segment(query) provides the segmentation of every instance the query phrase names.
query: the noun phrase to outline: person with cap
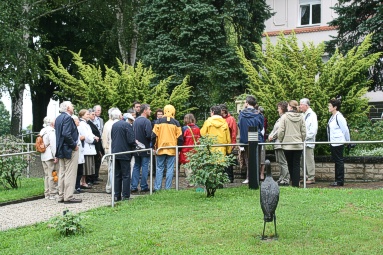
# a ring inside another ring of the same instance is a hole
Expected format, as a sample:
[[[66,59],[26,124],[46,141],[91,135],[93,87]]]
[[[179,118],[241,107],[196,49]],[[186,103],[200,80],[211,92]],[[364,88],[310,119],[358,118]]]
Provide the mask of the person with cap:
[[[162,183],[163,173],[165,166],[165,161],[167,165],[165,189],[170,189],[172,185],[174,166],[176,154],[175,148],[165,148],[171,146],[182,146],[183,142],[182,132],[180,124],[175,118],[175,110],[174,106],[170,105],[166,105],[164,108],[164,117],[158,120],[158,121],[154,126],[152,136],[152,143],[155,149],[161,148],[158,152],[156,157],[157,165],[155,183],[154,187],[155,191],[159,191],[162,187]]]
[[[130,113],[124,113],[123,118],[123,119],[131,125],[133,125],[134,120],[135,122],[135,117],[132,117],[134,116]]]

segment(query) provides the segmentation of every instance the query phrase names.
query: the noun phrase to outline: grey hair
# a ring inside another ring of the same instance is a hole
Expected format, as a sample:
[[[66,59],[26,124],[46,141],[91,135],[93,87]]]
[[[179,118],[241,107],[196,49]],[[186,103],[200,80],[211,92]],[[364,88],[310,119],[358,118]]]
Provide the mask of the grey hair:
[[[44,125],[46,127],[50,125],[52,125],[50,124],[54,121],[49,117],[48,116],[43,119]]]
[[[111,115],[112,111],[116,110],[120,110],[118,108],[114,107],[110,108],[108,111],[108,115],[110,119],[112,118]]]
[[[300,100],[300,103],[305,104],[309,106],[310,106],[310,102],[308,98],[304,98]]]
[[[66,112],[68,107],[72,105],[73,104],[69,101],[63,101],[60,105],[60,110],[59,110],[62,114],[62,112]]]
[[[122,112],[118,109],[114,109],[111,113],[111,119],[113,120],[120,119],[121,113]]]
[[[261,105],[260,107],[259,105],[258,110],[261,111],[259,112],[263,114],[264,113],[264,109]]]
[[[127,113],[135,113],[134,109],[133,108],[129,108],[127,111]]]
[[[96,111],[96,108],[99,107],[100,107],[101,110],[101,106],[99,105],[95,105],[93,108],[94,111]]]

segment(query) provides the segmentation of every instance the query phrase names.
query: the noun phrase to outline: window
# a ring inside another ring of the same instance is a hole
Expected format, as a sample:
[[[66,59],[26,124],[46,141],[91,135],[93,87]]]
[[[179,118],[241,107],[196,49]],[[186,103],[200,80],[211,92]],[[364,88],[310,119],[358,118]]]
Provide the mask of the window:
[[[300,16],[299,14],[300,20],[300,24],[301,26],[308,25],[320,24],[321,22],[321,1],[319,0],[299,0],[300,4]]]

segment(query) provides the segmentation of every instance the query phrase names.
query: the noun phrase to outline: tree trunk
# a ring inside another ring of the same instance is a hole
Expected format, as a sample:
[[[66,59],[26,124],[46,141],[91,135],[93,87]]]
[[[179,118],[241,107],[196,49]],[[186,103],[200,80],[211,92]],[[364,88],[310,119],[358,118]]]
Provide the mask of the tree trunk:
[[[133,66],[135,65],[137,50],[138,34],[137,27],[136,29],[136,24],[134,24],[133,38],[131,43],[130,58],[130,65]]]
[[[20,87],[16,89],[18,90],[12,92],[14,93],[10,93],[12,110],[11,108],[12,113],[11,122],[11,129],[10,131],[11,135],[17,136],[21,133],[22,123],[23,100],[24,86],[20,84]]]
[[[118,45],[122,60],[124,64],[128,64],[128,55],[126,47],[126,41],[124,27],[124,5],[123,0],[118,0],[116,7],[117,31],[118,43]]]
[[[33,119],[33,132],[39,132],[41,129],[43,124],[43,120],[47,115],[47,107],[53,94],[52,88],[48,86],[43,86],[46,84],[44,83],[39,85],[42,86],[46,88],[44,92],[38,91],[35,92],[31,86],[31,90],[32,109]]]

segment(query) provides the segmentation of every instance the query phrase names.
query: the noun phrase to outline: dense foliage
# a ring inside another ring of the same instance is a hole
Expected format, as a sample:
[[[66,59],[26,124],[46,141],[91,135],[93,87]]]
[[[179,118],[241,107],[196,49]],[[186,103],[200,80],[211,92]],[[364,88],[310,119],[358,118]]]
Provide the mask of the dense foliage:
[[[191,0],[173,1],[151,0],[145,0],[141,10],[137,17],[137,23],[141,38],[142,46],[138,54],[145,65],[151,66],[158,75],[158,79],[163,79],[174,74],[174,79],[171,84],[171,88],[180,83],[186,75],[190,76],[190,84],[193,88],[193,97],[192,105],[197,106],[202,110],[206,111],[212,104],[224,102],[245,88],[245,77],[242,72],[238,58],[235,53],[234,46],[241,45],[245,48],[246,52],[252,52],[252,42],[261,43],[261,34],[265,28],[264,21],[271,16],[270,11],[264,0],[248,0],[244,1],[234,0],[220,0],[216,1],[206,0],[199,1]]]
[[[329,25],[337,27],[338,35],[328,42],[328,50],[333,53],[337,47],[344,55],[351,49],[359,44],[368,34],[372,34],[371,43],[372,46],[369,49],[369,53],[383,52],[383,28],[382,24],[383,16],[383,6],[381,1],[377,0],[338,0],[336,6],[333,8],[337,15],[335,17],[329,24]],[[368,69],[375,83],[371,83],[369,89],[383,89],[383,59],[377,59],[373,68]]]
[[[171,94],[168,93],[168,87],[172,77],[162,80],[155,86],[151,86],[152,81],[156,75],[150,68],[145,68],[139,61],[136,67],[118,62],[118,70],[105,66],[105,72],[101,71],[101,67],[85,63],[79,53],[73,53],[73,64],[76,68],[77,72],[73,76],[68,72],[67,68],[63,66],[60,60],[56,64],[53,59],[49,56],[49,64],[51,68],[48,72],[47,76],[54,82],[60,86],[60,91],[54,92],[60,95],[64,95],[70,99],[75,106],[77,110],[84,108],[90,108],[99,103],[105,110],[113,107],[117,107],[123,112],[127,111],[135,100],[139,100],[142,103],[149,103],[152,109],[161,108],[168,104],[172,104],[176,109],[176,116],[179,120],[188,112],[193,109],[186,106],[191,94],[191,88],[188,84],[188,77],[184,78],[180,84],[173,89]],[[104,111],[104,118],[109,119],[106,115],[107,111]]]
[[[10,130],[10,115],[9,111],[5,108],[4,104],[1,100],[0,103],[0,136],[2,136],[8,134],[9,134]]]
[[[315,45],[311,43],[303,43],[300,48],[295,34],[287,37],[281,34],[275,46],[267,38],[264,52],[257,44],[255,52],[257,59],[252,61],[246,59],[242,49],[238,49],[238,53],[249,79],[248,90],[255,95],[259,102],[266,110],[266,115],[271,126],[279,118],[276,105],[280,101],[299,100],[305,97],[310,99],[312,109],[317,113],[319,126],[317,140],[322,141],[327,141],[326,127],[329,116],[328,109],[328,100],[341,95],[342,101],[341,111],[351,126],[360,119],[365,117],[369,110],[368,99],[363,97],[372,81],[365,76],[365,72],[372,66],[379,57],[378,53],[368,54],[371,44],[371,35],[367,36],[360,46],[352,49],[344,56],[338,51],[325,63],[321,60],[324,53],[324,44]]]

